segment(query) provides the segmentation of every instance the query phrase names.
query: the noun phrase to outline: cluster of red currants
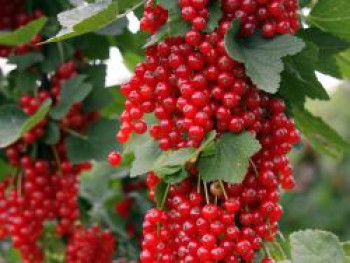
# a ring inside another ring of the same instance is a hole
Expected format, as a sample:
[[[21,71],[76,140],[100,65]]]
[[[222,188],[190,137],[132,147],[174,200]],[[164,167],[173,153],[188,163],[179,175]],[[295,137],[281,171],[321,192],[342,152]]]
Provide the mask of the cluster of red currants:
[[[269,113],[263,122],[261,130],[257,134],[257,138],[262,146],[261,150],[254,155],[244,181],[240,184],[231,185],[220,181],[214,182],[208,187],[203,187],[202,183],[198,178],[198,173],[195,166],[190,169],[190,177],[181,183],[170,186],[167,198],[164,204],[164,211],[157,209],[149,210],[146,216],[143,227],[144,239],[142,246],[141,262],[232,262],[252,262],[256,252],[263,248],[263,243],[273,241],[278,230],[278,222],[283,212],[282,207],[278,204],[280,193],[279,187],[289,190],[294,188],[295,184],[292,174],[292,169],[286,155],[291,149],[292,145],[299,141],[299,135],[291,120],[284,115],[285,104],[280,99],[266,99]],[[154,173],[150,173],[147,183],[151,191],[150,196],[154,196],[155,187],[160,181]],[[271,259],[265,258],[262,263],[273,262]]]
[[[85,229],[84,227],[77,227],[68,244],[66,259],[65,263],[75,263],[79,262],[90,263],[101,263],[112,262],[115,249],[115,239],[114,235],[110,232],[106,231],[102,231],[98,226],[94,226],[89,229]]]
[[[40,239],[44,230],[44,224],[49,221],[56,221],[56,231],[58,235],[67,237],[72,244],[76,244],[74,233],[81,232],[80,227],[77,231],[75,224],[79,218],[78,196],[79,186],[79,176],[81,172],[91,168],[91,163],[83,163],[76,165],[70,164],[65,147],[65,140],[69,131],[82,132],[88,124],[99,118],[99,114],[95,112],[87,113],[83,111],[81,103],[76,103],[69,110],[66,116],[61,121],[56,121],[60,128],[58,141],[55,145],[47,146],[41,140],[46,134],[47,123],[52,120],[48,116],[33,128],[22,136],[19,141],[5,149],[5,154],[10,164],[16,168],[16,172],[3,181],[0,186],[0,239],[11,237],[13,244],[22,254],[23,262],[32,263],[44,262],[43,252],[40,245]],[[77,61],[70,61],[60,65],[47,84],[41,86],[36,95],[22,95],[18,103],[25,113],[30,116],[35,114],[47,99],[51,99],[54,105],[59,104],[61,92],[65,82],[77,75]],[[40,10],[36,10],[32,16],[27,15],[21,12],[11,13],[12,3],[19,4],[14,0],[11,4],[7,3],[1,12],[5,12],[0,24],[1,28],[13,29],[26,24],[31,20],[43,15]],[[0,55],[6,57],[12,54],[22,55],[34,49],[38,52],[42,49],[34,46],[41,41],[41,36],[36,36],[30,45],[21,45],[14,48],[0,47]],[[86,235],[95,235],[95,239],[102,242],[106,245],[106,253],[113,254],[114,248],[114,239],[108,234],[99,232],[95,228],[92,232],[88,231]],[[73,253],[70,262],[82,262],[79,258],[74,261]],[[110,255],[109,257],[97,262],[110,262]]]
[[[30,22],[43,16],[43,13],[40,9],[36,10],[30,15],[26,13],[24,4],[22,0],[15,0],[11,1],[5,0],[0,0],[0,7],[1,5],[0,14],[0,30],[11,30],[16,29],[29,23]],[[12,54],[22,55],[31,51],[38,51],[42,50],[42,46],[36,45],[42,41],[41,35],[36,35],[29,44],[23,45],[19,45],[13,48],[9,46],[0,46],[0,57],[7,57]]]
[[[182,18],[191,23],[192,27],[183,37],[168,38],[146,49],[146,60],[135,68],[135,73],[129,82],[121,86],[121,92],[126,97],[125,110],[121,115],[122,124],[117,136],[119,143],[128,142],[131,133],[142,134],[148,132],[159,144],[160,149],[164,151],[189,147],[199,147],[208,132],[215,130],[220,140],[220,134],[227,132],[238,134],[245,132],[253,133],[261,145],[261,150],[252,157],[250,165],[244,180],[241,184],[230,184],[217,180],[208,186],[198,178],[198,173],[195,162],[188,171],[190,177],[179,184],[169,184],[162,209],[151,209],[146,215],[143,227],[144,239],[142,245],[141,262],[252,262],[257,252],[261,250],[265,242],[274,240],[283,211],[279,203],[280,187],[289,190],[294,188],[295,184],[287,155],[294,144],[299,142],[300,136],[291,119],[285,114],[286,106],[281,99],[259,90],[246,75],[244,65],[230,58],[225,48],[224,37],[233,20],[241,19],[241,37],[248,37],[259,31],[265,37],[272,37],[278,34],[288,34],[295,33],[299,27],[297,16],[297,0],[223,0],[219,2],[223,15],[214,32],[203,32],[210,18],[210,3],[206,0],[178,0]],[[163,7],[155,6],[146,10],[141,29],[153,32],[165,23],[159,14]],[[155,174],[151,173],[147,180],[151,198],[159,181]],[[154,114],[158,122],[149,126],[145,120],[146,113]],[[109,157],[111,164],[120,164],[120,155],[114,151]],[[261,262],[268,263],[274,261],[267,255]],[[158,11],[150,14],[156,7]]]

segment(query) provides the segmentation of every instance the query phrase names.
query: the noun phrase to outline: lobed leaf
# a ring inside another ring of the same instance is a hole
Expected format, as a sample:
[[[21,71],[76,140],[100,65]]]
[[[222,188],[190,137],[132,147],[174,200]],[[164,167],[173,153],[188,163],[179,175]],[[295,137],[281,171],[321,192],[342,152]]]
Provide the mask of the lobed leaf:
[[[255,153],[259,151],[261,147],[259,143],[251,133],[246,132],[238,135],[229,133],[225,133],[216,141],[215,148],[215,154],[208,157],[203,157],[199,159],[199,169],[202,180],[206,182],[221,180],[231,183],[241,183],[247,172],[249,165],[250,159]]]
[[[258,33],[247,39],[242,39],[237,37],[240,29],[241,24],[239,20],[234,20],[224,39],[226,51],[235,60],[244,63],[247,75],[251,78],[252,82],[260,89],[270,93],[276,93],[280,86],[281,78],[280,74],[283,70],[282,58],[289,55],[294,55],[300,52],[305,46],[302,40],[292,35],[285,35],[276,37],[272,39],[265,39]]]

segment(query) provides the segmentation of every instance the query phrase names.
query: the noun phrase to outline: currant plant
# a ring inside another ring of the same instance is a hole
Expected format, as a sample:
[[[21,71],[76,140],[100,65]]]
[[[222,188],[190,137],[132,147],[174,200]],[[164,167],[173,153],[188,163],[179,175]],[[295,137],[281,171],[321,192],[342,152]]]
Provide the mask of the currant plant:
[[[16,262],[76,262],[107,263],[117,259],[123,262],[297,262],[349,262],[349,243],[342,243],[331,233],[307,230],[292,234],[289,242],[285,240],[278,224],[284,209],[279,203],[281,194],[296,187],[288,155],[294,147],[300,147],[303,135],[316,150],[339,158],[350,146],[338,133],[305,107],[306,100],[330,100],[329,95],[317,78],[316,71],[341,79],[349,78],[349,63],[350,38],[348,14],[350,3],[346,0],[299,1],[293,0],[140,0],[67,1],[55,0],[47,3],[37,0],[0,1],[1,11],[0,55],[15,67],[0,78],[0,145],[1,149],[0,178],[0,239],[21,253]],[[133,73],[132,77],[117,88],[105,89],[106,65],[110,48],[118,47],[126,65]],[[141,32],[134,34],[128,30],[131,14],[139,19]]]

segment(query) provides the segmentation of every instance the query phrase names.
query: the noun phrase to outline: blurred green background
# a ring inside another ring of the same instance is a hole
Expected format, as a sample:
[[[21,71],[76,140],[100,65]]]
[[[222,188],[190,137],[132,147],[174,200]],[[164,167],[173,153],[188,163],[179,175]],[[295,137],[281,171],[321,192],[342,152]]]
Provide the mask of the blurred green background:
[[[291,156],[294,167],[294,175],[298,184],[297,189],[293,192],[284,193],[282,199],[282,204],[285,210],[285,213],[281,223],[281,228],[284,234],[287,235],[294,231],[308,228],[321,229],[333,232],[339,236],[341,240],[350,240],[350,152],[345,153],[342,159],[335,159],[318,153],[313,150],[306,143],[299,149],[294,150]],[[325,102],[318,101],[308,103],[307,107],[316,115],[321,117],[339,132],[345,139],[350,140],[350,83],[346,83],[334,90],[331,102]]]

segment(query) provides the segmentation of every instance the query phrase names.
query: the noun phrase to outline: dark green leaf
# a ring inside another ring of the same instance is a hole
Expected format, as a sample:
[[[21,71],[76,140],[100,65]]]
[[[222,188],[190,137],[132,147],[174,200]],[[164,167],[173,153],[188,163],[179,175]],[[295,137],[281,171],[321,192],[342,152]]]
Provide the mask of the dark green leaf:
[[[326,100],[330,99],[326,91],[318,80],[315,74],[315,68],[317,61],[318,54],[318,50],[316,46],[312,43],[306,42],[307,46],[302,52],[293,57],[286,59],[285,64],[285,70],[282,74],[282,79],[280,92],[283,97],[287,100],[291,101],[301,107],[303,107],[307,97],[313,99]]]
[[[36,53],[32,52],[24,55],[13,56],[9,57],[8,63],[10,64],[14,64],[16,65],[18,70],[23,71],[36,64],[40,62],[44,61],[44,56],[40,53]]]
[[[47,19],[43,17],[28,23],[27,25],[19,27],[18,29],[12,32],[6,32],[0,33],[0,44],[2,45],[15,46],[28,43],[32,40],[34,36],[38,34],[44,26],[46,22]]]
[[[27,71],[19,71],[15,70],[10,73],[9,78],[11,84],[14,89],[21,94],[25,93],[29,93],[33,94],[38,88],[37,82],[40,78],[39,74],[33,72]]]
[[[121,1],[115,1],[103,0],[98,2],[76,7],[76,8],[63,12],[58,15],[58,19],[63,28],[61,30],[56,36],[48,40],[48,42],[52,42],[59,41],[80,35],[90,32],[96,31],[123,17],[125,12],[130,9],[137,5],[141,1],[137,0]]]
[[[67,139],[66,144],[68,157],[71,162],[75,164],[93,160],[100,161],[106,160],[108,153],[119,148],[120,147],[116,144],[115,135],[119,127],[119,122],[115,120],[110,120],[102,118],[95,122],[90,125],[82,136],[76,136],[72,135]]]
[[[324,31],[329,32],[343,39],[350,40],[350,19],[349,15],[350,5],[350,1],[346,0],[336,0],[338,1],[330,0],[320,0],[322,1],[317,1],[310,14],[307,19],[315,26],[319,28]]]
[[[228,133],[222,134],[220,138],[216,142],[216,154],[210,157],[203,157],[199,159],[199,168],[202,180],[206,182],[221,180],[231,183],[241,183],[245,176],[248,168],[250,159],[255,153],[259,151],[261,147],[259,143],[252,134],[247,132],[239,135]]]
[[[13,169],[9,164],[8,162],[3,160],[3,159],[0,158],[0,179],[1,181],[9,175]]]
[[[51,110],[50,115],[53,119],[58,120],[62,119],[69,111],[72,105],[76,103],[80,102],[86,98],[90,92],[91,92],[92,88],[91,84],[85,83],[86,75],[79,75],[65,82],[62,88],[59,101],[57,105]]]
[[[213,32],[218,26],[219,22],[223,15],[222,13],[220,1],[214,0],[210,0],[209,7],[209,20],[207,26],[205,30],[207,32]]]
[[[54,71],[58,68],[60,64],[64,62],[63,60],[65,59],[70,60],[74,54],[75,51],[73,46],[69,44],[63,43],[57,43],[55,44],[46,45],[44,51],[45,60],[40,64],[41,68],[41,70],[45,73],[50,73]]]
[[[313,147],[318,150],[335,157],[338,157],[342,155],[344,151],[350,149],[349,141],[347,142],[332,128],[327,124],[319,117],[314,116],[306,110],[298,107],[293,107],[292,111],[296,125],[301,131],[309,140]]]
[[[53,145],[58,143],[60,139],[60,127],[54,122],[49,122],[46,127],[44,139],[43,137],[44,144],[45,143],[49,145]]]
[[[22,111],[20,107],[14,105],[10,105],[4,106],[0,109],[0,148],[6,147],[17,141],[20,137],[28,131],[35,127],[40,121],[42,121],[50,109],[51,104],[51,100],[46,100],[42,105],[36,113],[32,116],[28,116]]]
[[[165,196],[167,193],[168,184],[162,181],[157,184],[155,188],[155,192],[154,195],[156,202],[158,208],[161,208],[163,200],[164,200]]]
[[[229,55],[234,59],[241,62],[245,65],[247,75],[249,76],[258,89],[264,90],[269,93],[276,93],[280,86],[281,78],[280,74],[283,70],[282,58],[289,55],[294,55],[300,52],[304,47],[304,43],[297,37],[290,35],[285,35],[276,37],[273,39],[263,39],[260,33],[255,34],[252,38],[244,39],[238,38],[238,34],[240,29],[240,21],[235,19],[225,36],[225,47]]]
[[[334,234],[327,232],[316,230],[308,230],[304,231],[300,231],[292,234],[290,238],[291,242],[291,250],[292,262],[299,263],[321,263],[328,262],[341,263],[345,263],[345,256],[341,246],[338,238]]]
[[[109,54],[110,44],[107,38],[107,37],[94,34],[90,33],[91,34],[85,34],[81,36],[74,39],[74,44],[75,42],[84,55],[84,57],[94,60],[98,59],[99,60],[105,60],[109,58]]]
[[[321,72],[332,76],[337,78],[341,78],[345,75],[342,71],[343,66],[340,60],[342,55],[344,51],[350,48],[350,43],[343,40],[329,33],[324,32],[317,28],[308,28],[300,31],[300,35],[303,39],[316,45],[319,51],[318,54],[318,59],[313,67],[316,70]],[[350,67],[350,61],[346,61],[346,68]],[[314,57],[313,60],[317,60]]]
[[[83,107],[85,112],[89,112],[98,111],[104,108],[113,102],[113,95],[110,89],[105,88],[106,70],[106,65],[96,65],[94,66],[90,66],[84,69],[83,74],[86,74],[87,78],[87,81],[93,85],[92,92],[88,95],[84,101]]]

